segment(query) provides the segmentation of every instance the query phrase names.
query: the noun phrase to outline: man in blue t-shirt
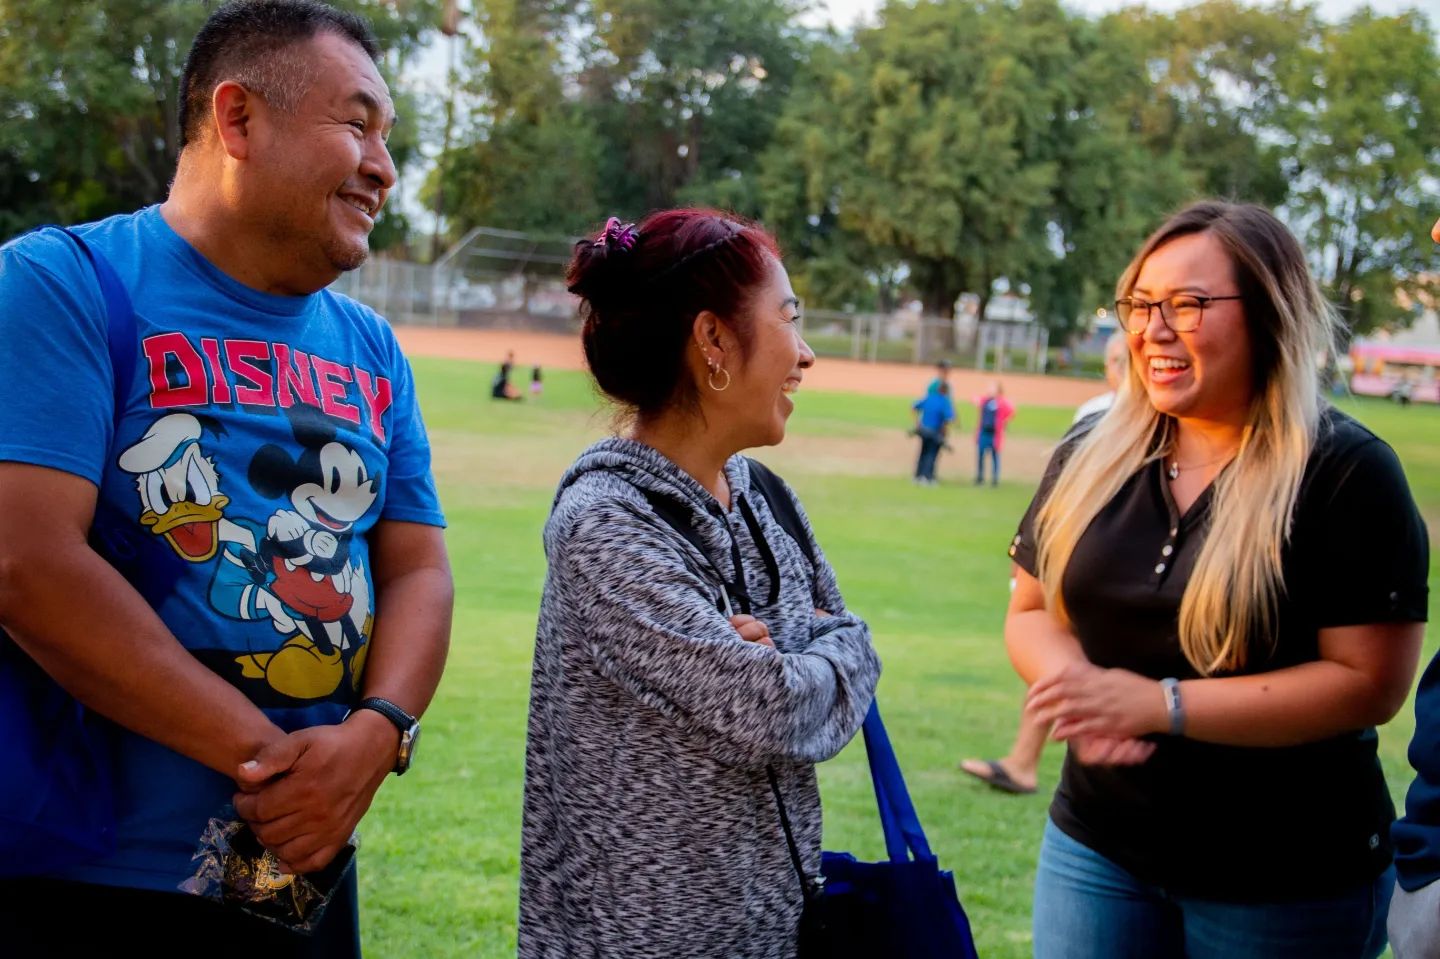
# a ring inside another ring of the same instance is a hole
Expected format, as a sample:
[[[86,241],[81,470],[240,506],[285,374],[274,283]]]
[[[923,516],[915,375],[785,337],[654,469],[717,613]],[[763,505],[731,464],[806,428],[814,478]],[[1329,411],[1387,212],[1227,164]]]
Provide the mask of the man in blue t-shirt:
[[[117,847],[112,855],[0,884],[5,948],[17,954],[80,955],[126,941],[159,955],[358,956],[354,869],[342,872],[349,839],[387,774],[408,769],[421,715],[438,685],[448,644],[453,594],[429,452],[411,372],[388,325],[372,311],[325,288],[368,256],[368,236],[397,174],[385,145],[394,113],[367,24],[315,0],[261,0],[226,4],[202,27],[185,65],[180,98],[181,153],[169,198],[158,206],[74,228],[85,248],[60,230],[39,230],[0,248],[0,627],[18,647],[87,708],[115,722]],[[293,874],[339,875],[332,901],[310,938],[226,905],[179,893],[208,822],[239,817],[268,852],[254,881],[288,889]],[[108,262],[128,295],[133,329],[112,355],[106,337],[115,325],[96,273]]]
[[[915,483],[933,486],[936,482],[935,471],[939,452],[945,444],[949,424],[955,420],[955,411],[949,393],[949,387],[946,381],[937,378],[929,386],[926,396],[914,403],[912,408],[916,416],[914,432],[922,440],[915,473]]]

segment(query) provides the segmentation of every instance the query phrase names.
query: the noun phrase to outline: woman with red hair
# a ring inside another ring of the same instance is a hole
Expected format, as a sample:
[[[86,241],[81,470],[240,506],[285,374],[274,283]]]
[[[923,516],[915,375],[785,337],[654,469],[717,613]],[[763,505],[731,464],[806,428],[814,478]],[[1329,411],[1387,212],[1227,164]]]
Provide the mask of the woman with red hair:
[[[860,727],[872,700],[880,669],[865,622],[850,614],[793,492],[739,451],[781,442],[799,385],[815,358],[798,331],[799,307],[773,238],[757,226],[711,211],[657,212],[635,228],[612,219],[598,236],[578,244],[567,278],[581,300],[584,351],[597,386],[622,409],[620,433],[587,449],[563,477],[544,534],[548,571],[538,625],[529,717],[520,884],[519,955],[524,959],[588,956],[787,959],[795,955],[803,899],[801,877],[819,872],[821,808],[813,765],[838,753]]]

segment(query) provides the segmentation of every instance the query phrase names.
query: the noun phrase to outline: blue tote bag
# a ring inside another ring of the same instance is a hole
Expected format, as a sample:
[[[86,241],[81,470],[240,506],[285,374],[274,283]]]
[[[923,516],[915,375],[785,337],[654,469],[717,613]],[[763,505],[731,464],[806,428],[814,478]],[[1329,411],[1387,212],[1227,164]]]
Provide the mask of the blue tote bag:
[[[35,875],[108,855],[115,847],[115,812],[109,723],[87,710],[42,671],[9,637],[0,631],[0,783],[0,877]],[[107,261],[73,232],[64,230],[93,264],[106,306],[109,350],[115,381],[115,417],[117,425],[134,372],[137,340],[131,303],[119,278]],[[91,534],[103,543],[112,537],[98,519]]]
[[[862,862],[850,853],[822,852],[821,881],[805,876],[778,790],[771,778],[792,858],[804,890],[805,904],[800,933],[799,959],[978,959],[968,919],[958,899],[953,873],[941,870],[921,827],[877,707],[873,704],[862,726],[888,858],[880,862]]]

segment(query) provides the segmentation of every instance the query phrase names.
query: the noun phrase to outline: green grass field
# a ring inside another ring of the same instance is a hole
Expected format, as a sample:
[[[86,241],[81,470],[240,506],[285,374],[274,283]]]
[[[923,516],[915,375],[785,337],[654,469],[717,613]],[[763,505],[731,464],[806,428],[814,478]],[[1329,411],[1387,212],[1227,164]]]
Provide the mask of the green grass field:
[[[513,955],[526,708],[534,623],[545,570],[540,534],[558,476],[582,448],[608,430],[610,420],[581,374],[552,372],[541,401],[499,405],[486,398],[490,367],[423,359],[416,366],[446,512],[458,597],[451,655],[413,773],[387,784],[362,827],[363,924],[367,953],[375,957],[497,957]],[[944,867],[954,870],[985,959],[1029,956],[1030,889],[1040,833],[1062,749],[1047,751],[1041,795],[1013,798],[990,790],[956,770],[960,755],[1000,755],[1011,741],[1022,689],[1006,658],[1000,633],[1008,588],[1005,546],[1033,490],[1033,478],[1013,478],[994,489],[942,482],[971,468],[967,449],[941,461],[942,486],[916,489],[908,480],[912,460],[873,463],[874,448],[894,449],[894,436],[909,418],[905,400],[844,394],[802,393],[786,445],[760,454],[792,483],[807,507],[851,606],[868,620],[886,668],[878,695],[924,825]],[[1440,525],[1440,410],[1355,401],[1346,406],[1398,449],[1432,531]],[[859,743],[822,768],[827,847],[879,859],[884,849]],[[1381,735],[1382,756],[1398,803],[1410,778],[1403,754],[1413,725],[1409,706]],[[1011,436],[1049,441],[1064,432],[1071,410],[1026,407],[1015,417]]]

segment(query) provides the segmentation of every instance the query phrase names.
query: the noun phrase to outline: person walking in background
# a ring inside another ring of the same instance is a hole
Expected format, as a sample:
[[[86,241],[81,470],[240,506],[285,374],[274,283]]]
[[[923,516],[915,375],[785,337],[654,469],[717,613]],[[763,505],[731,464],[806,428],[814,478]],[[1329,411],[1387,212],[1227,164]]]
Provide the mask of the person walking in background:
[[[991,464],[991,486],[998,485],[1001,453],[1006,425],[1014,413],[1014,407],[1004,396],[1003,383],[996,381],[991,392],[976,401],[978,419],[976,437],[976,468],[975,485],[981,485],[984,480],[984,460],[988,453]]]
[[[518,952],[521,959],[680,957],[688,959],[793,959],[804,897],[782,822],[782,802],[806,876],[818,874],[822,815],[814,764],[834,756],[858,731],[873,699],[880,668],[866,624],[847,610],[835,577],[788,486],[738,451],[782,442],[796,391],[815,358],[798,331],[799,306],[771,235],[755,225],[702,209],[655,212],[636,228],[612,219],[599,236],[579,243],[566,275],[570,291],[581,298],[584,356],[598,387],[629,415],[624,433],[589,447],[562,478],[544,534],[548,568],[538,622],[529,715],[520,869]],[[795,517],[789,532],[777,514]]]
[[[936,362],[936,373],[934,377],[927,388],[927,395],[938,386],[944,384],[948,390],[952,364],[949,359],[942,358]]]
[[[1109,410],[1113,404],[1117,393],[1128,372],[1129,358],[1129,347],[1123,330],[1116,330],[1106,341],[1104,353],[1104,371],[1106,383],[1108,388],[1107,392],[1086,401],[1078,407],[1071,424],[1077,424],[1090,417]]]
[[[1032,794],[1038,787],[1038,768],[1049,731],[1045,726],[1027,716],[1022,706],[1015,737],[1007,754],[998,760],[967,758],[960,762],[960,770],[983,781],[1000,791],[1013,794]],[[1072,423],[1073,427],[1095,416],[1102,415],[1110,409],[1118,392],[1126,381],[1129,367],[1129,346],[1123,330],[1118,330],[1107,339],[1105,350],[1105,377],[1110,391],[1087,401],[1078,408]],[[1015,588],[1015,565],[1011,563],[1010,590]]]
[[[116,849],[94,860],[0,882],[0,919],[7,956],[99,956],[128,946],[156,956],[359,957],[361,948],[355,869],[341,873],[322,919],[305,935],[225,902],[179,892],[210,819],[240,815],[267,853],[228,864],[279,890],[337,861],[384,780],[410,765],[419,723],[439,681],[448,648],[452,587],[427,442],[410,368],[387,321],[326,287],[367,259],[370,232],[397,175],[385,142],[395,118],[375,39],[364,20],[313,0],[241,0],[218,7],[199,30],[182,70],[179,163],[165,203],[73,229],[36,231],[0,248],[0,469],[0,669],[36,665],[88,708],[114,722]],[[6,861],[10,876],[28,864]]]
[[[1148,239],[1117,284],[1117,315],[1130,340],[1130,379],[1110,411],[1058,449],[1009,551],[1019,570],[1006,622],[1006,645],[1028,693],[1028,714],[1069,747],[1041,846],[1033,905],[1036,959],[1151,959],[1374,959],[1385,947],[1384,917],[1394,883],[1389,832],[1394,810],[1377,756],[1374,725],[1388,721],[1408,696],[1426,616],[1427,535],[1394,451],[1322,397],[1317,360],[1332,346],[1336,322],[1293,235],[1260,207],[1203,201],[1174,215]]]
[[[1388,932],[1395,959],[1440,959],[1440,653],[1430,661],[1417,687],[1414,704],[1415,728],[1407,755],[1416,775],[1406,794],[1405,815],[1392,826],[1398,880],[1389,911]],[[1432,226],[1431,238],[1440,245],[1440,220]]]
[[[956,417],[947,382],[938,379],[932,382],[925,397],[913,404],[915,415],[914,433],[920,438],[921,446],[915,472],[915,483],[934,486],[936,480],[935,472],[939,453],[946,444],[949,425]]]
[[[530,394],[532,398],[539,398],[543,391],[542,368],[537,364],[532,369],[530,383]]]

